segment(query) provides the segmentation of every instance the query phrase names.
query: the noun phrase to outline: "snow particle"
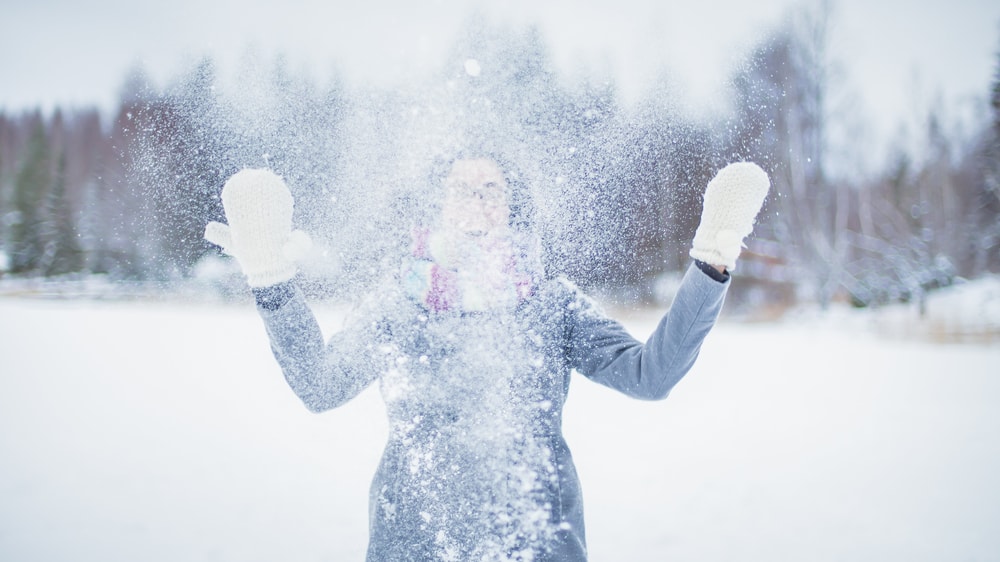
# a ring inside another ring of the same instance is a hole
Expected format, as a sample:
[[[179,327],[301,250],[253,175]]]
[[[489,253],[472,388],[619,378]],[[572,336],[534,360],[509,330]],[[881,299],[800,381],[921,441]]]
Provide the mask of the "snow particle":
[[[481,67],[478,61],[470,58],[465,61],[464,66],[465,71],[469,76],[476,77],[480,75],[481,71]]]

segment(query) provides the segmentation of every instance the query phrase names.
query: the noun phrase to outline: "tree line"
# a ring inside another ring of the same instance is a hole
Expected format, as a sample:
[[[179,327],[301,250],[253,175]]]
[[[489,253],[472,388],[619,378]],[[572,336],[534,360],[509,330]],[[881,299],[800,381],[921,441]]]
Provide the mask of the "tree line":
[[[287,177],[297,201],[297,221],[326,248],[329,268],[310,272],[317,286],[326,284],[346,293],[376,281],[373,273],[402,232],[398,218],[421,193],[410,160],[433,160],[435,143],[458,130],[470,137],[488,131],[493,143],[522,146],[513,159],[542,192],[539,198],[551,267],[586,286],[629,292],[635,299],[648,296],[660,275],[682,270],[698,218],[701,192],[715,170],[731,160],[758,161],[772,175],[772,192],[740,267],[742,297],[757,301],[806,299],[826,303],[844,297],[865,305],[919,297],[958,278],[1000,273],[1000,57],[990,93],[992,120],[968,138],[951,138],[940,108],[928,109],[921,155],[901,145],[880,172],[843,179],[828,171],[833,155],[828,133],[838,116],[829,107],[831,80],[822,13],[786,21],[758,43],[732,77],[733,113],[695,120],[671,103],[671,91],[653,88],[636,106],[625,107],[612,82],[584,80],[570,85],[556,73],[536,29],[501,29],[487,25],[457,42],[445,69],[420,101],[406,93],[350,88],[336,82],[322,88],[275,59],[234,92],[221,93],[219,68],[206,58],[164,88],[154,88],[139,70],[127,77],[117,112],[110,117],[95,109],[0,113],[0,277],[58,277],[103,274],[114,280],[167,282],[190,278],[200,260],[217,252],[201,239],[205,222],[223,219],[219,194],[224,179],[246,165],[266,165]],[[462,66],[471,57],[491,71],[472,77]]]

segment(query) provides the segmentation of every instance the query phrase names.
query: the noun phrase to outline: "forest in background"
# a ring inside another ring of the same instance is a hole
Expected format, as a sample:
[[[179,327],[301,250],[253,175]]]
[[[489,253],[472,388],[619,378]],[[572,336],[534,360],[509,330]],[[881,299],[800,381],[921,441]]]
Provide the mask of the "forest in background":
[[[845,147],[829,139],[845,108],[830,107],[836,72],[826,53],[825,17],[815,14],[790,19],[756,44],[731,80],[732,111],[706,119],[694,119],[670,102],[670,88],[653,89],[636,105],[626,107],[612,82],[568,82],[556,74],[539,30],[490,27],[457,40],[443,74],[432,79],[448,100],[459,100],[458,117],[436,122],[487,131],[522,147],[515,157],[527,177],[559,208],[543,225],[552,267],[582,285],[628,301],[654,298],[658,280],[682,270],[700,211],[700,195],[716,170],[731,160],[757,161],[772,177],[772,192],[739,267],[739,300],[752,304],[849,301],[862,306],[922,298],[925,292],[967,278],[1000,273],[1000,52],[989,92],[990,118],[976,130],[956,135],[945,107],[927,107],[925,128],[902,140],[879,170],[862,174],[834,173]],[[443,134],[421,119],[435,112],[436,102],[416,103],[413,93],[316,84],[307,76],[295,75],[279,57],[256,66],[253,81],[235,94],[223,94],[219,68],[206,58],[162,89],[151,85],[139,69],[125,79],[119,108],[113,117],[94,109],[0,112],[0,278],[78,279],[99,274],[114,282],[167,286],[195,275],[199,264],[219,253],[201,238],[207,221],[223,220],[219,193],[226,178],[243,167],[267,165],[287,179],[296,198],[297,222],[327,250],[328,266],[304,272],[315,291],[337,297],[371,284],[399,228],[398,212],[415,193],[382,187],[408,177],[406,144]],[[471,60],[492,71],[472,76],[464,62]],[[379,176],[379,164],[403,162]]]

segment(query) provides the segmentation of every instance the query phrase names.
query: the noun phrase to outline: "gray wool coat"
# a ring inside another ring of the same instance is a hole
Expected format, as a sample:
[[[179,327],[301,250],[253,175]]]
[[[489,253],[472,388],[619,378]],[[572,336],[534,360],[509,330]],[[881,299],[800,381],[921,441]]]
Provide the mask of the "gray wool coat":
[[[486,313],[432,313],[399,293],[384,296],[326,342],[301,292],[290,284],[277,306],[259,306],[275,356],[290,387],[312,411],[319,412],[342,405],[377,380],[390,418],[388,444],[371,486],[368,560],[380,562],[414,560],[587,560],[582,495],[570,451],[561,433],[561,418],[572,371],[639,399],[663,399],[693,365],[704,339],[717,320],[729,283],[714,279],[693,264],[686,273],[671,308],[644,344],[635,339],[569,282],[547,279],[515,310]]]

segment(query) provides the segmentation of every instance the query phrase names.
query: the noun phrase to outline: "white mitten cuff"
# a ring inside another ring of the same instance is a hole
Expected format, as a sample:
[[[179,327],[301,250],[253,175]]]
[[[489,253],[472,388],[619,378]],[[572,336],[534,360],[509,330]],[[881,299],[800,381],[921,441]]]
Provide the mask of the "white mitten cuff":
[[[743,239],[752,232],[754,223],[770,187],[770,182],[766,173],[756,164],[748,162],[731,163],[718,172],[708,185],[705,194],[701,220],[693,241],[690,257],[713,265],[721,265],[733,270],[743,247]]]

